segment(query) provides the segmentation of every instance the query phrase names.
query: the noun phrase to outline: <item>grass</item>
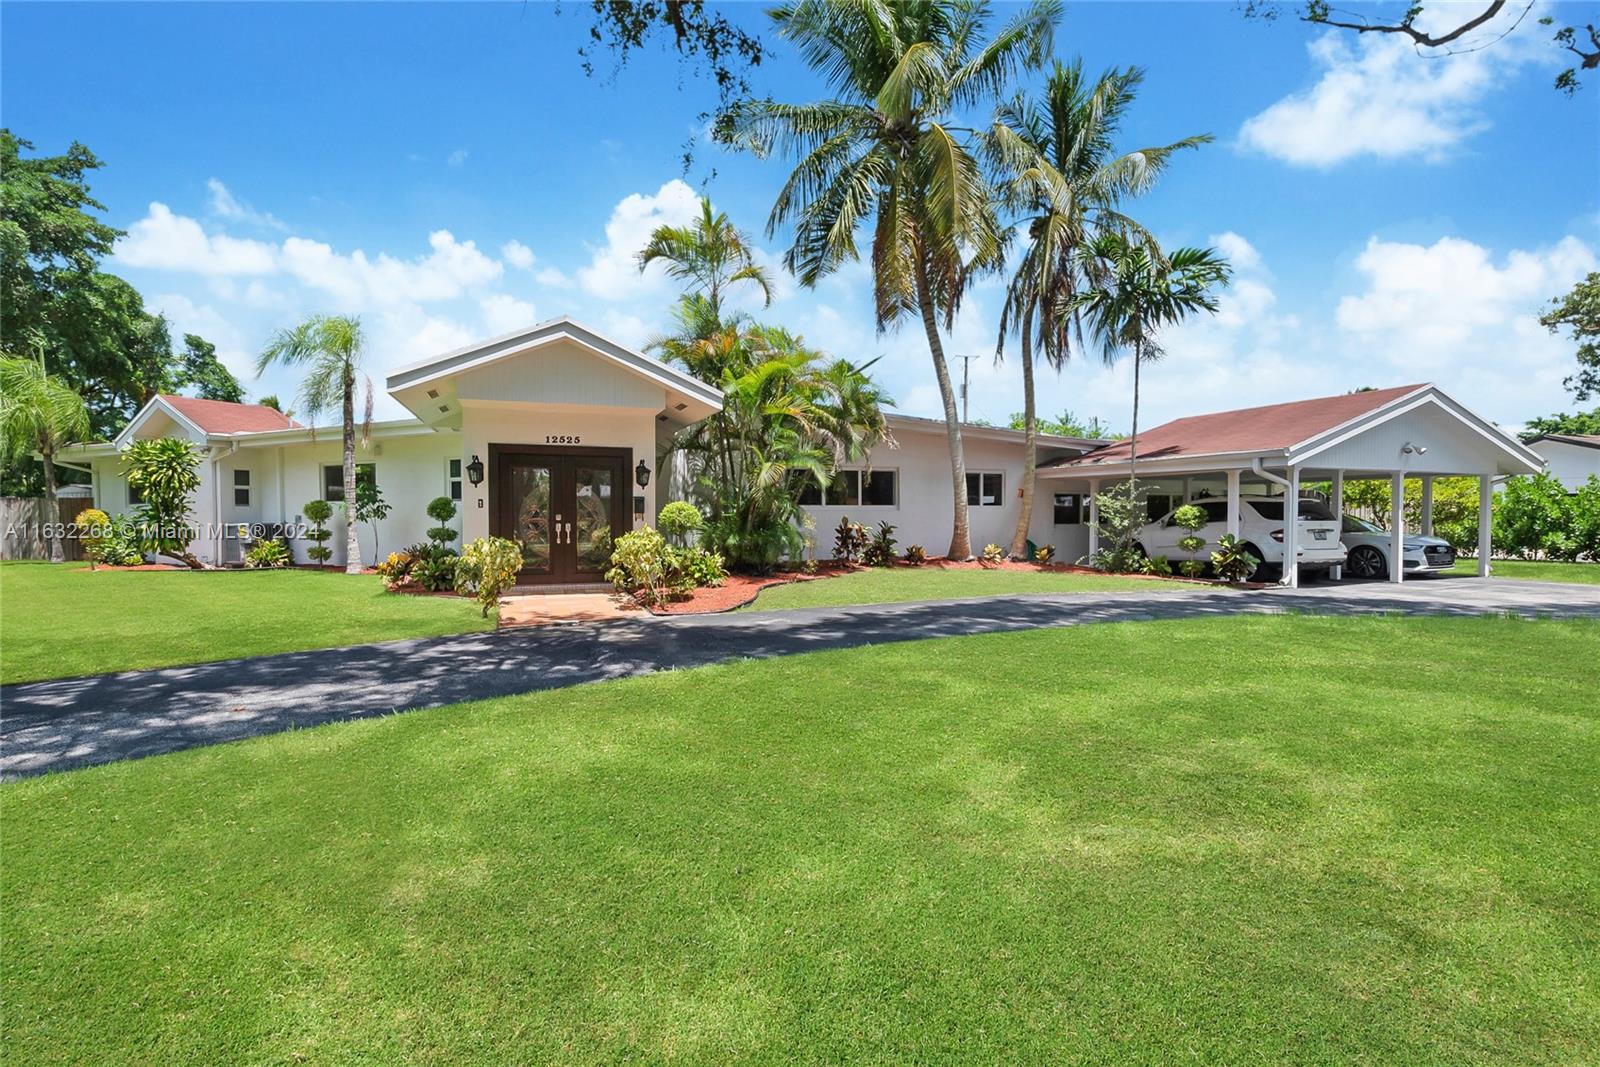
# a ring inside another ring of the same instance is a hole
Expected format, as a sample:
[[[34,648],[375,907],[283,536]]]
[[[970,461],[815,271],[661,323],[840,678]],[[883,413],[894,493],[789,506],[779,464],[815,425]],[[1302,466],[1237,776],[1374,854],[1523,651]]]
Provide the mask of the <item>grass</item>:
[[[0,684],[188,664],[247,656],[493,628],[494,619],[482,620],[477,605],[464,599],[385,594],[379,577],[308,570],[201,572],[88,570],[87,565],[14,562],[0,565]]]
[[[1031,593],[1087,593],[1136,589],[1146,592],[1182,590],[1198,588],[1177,583],[1167,584],[1134,577],[1034,570],[925,567],[870,568],[832,578],[774,586],[763,590],[755,601],[741,610],[766,610],[946,599]]]
[[[1600,700],[1593,683],[1600,627],[1582,622],[1264,617],[1109,625],[941,640],[734,664],[326,727],[5,785],[0,960],[5,978],[7,1059],[17,1062],[437,1062],[754,1061],[1580,1063],[1600,1056]]]
[[[1493,559],[1491,563],[1492,577],[1586,584],[1600,584],[1600,563],[1578,563]],[[1462,558],[1458,560],[1450,573],[1477,575],[1477,559]]]

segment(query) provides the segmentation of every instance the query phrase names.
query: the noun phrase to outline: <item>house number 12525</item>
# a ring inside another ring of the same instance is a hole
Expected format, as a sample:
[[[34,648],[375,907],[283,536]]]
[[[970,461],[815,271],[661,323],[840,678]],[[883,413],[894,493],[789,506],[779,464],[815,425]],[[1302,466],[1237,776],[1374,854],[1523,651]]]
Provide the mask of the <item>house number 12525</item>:
[[[581,437],[578,435],[561,435],[547,435],[545,441],[548,444],[577,444],[581,443]]]

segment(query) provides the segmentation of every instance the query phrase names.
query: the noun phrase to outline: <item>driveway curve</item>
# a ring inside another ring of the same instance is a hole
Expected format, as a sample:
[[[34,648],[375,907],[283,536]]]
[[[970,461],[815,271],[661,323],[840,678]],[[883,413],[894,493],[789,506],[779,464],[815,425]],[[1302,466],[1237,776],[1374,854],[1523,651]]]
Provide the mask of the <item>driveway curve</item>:
[[[1219,588],[1193,592],[1139,591],[1084,595],[1051,594],[698,616],[646,617],[609,623],[536,628],[410,640],[0,687],[0,777],[11,778],[172,751],[331,722],[729,661],[930,638],[1102,623],[1266,613],[1463,615],[1508,614],[1530,617],[1600,617],[1600,587],[1517,581],[1443,578],[1395,585],[1345,583],[1252,592]]]

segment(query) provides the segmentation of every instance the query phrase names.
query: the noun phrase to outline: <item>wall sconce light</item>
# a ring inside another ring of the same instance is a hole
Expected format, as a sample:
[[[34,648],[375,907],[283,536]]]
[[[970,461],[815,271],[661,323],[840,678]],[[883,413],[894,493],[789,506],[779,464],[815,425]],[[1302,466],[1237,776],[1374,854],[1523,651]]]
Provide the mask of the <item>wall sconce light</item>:
[[[475,453],[465,469],[472,487],[480,486],[484,478],[485,469],[482,460]]]
[[[646,487],[649,483],[651,472],[642,458],[635,469],[635,476],[637,485],[642,488]]]

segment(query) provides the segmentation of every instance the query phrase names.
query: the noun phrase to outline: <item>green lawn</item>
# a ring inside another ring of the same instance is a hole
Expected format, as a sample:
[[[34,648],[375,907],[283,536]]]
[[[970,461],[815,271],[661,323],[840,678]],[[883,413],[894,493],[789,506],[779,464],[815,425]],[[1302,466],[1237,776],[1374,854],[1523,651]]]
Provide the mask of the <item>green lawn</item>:
[[[1569,583],[1600,584],[1600,563],[1575,563],[1494,559],[1491,563],[1492,576],[1496,577]],[[1458,559],[1451,573],[1477,575],[1477,559]]]
[[[1136,589],[1147,592],[1192,590],[1200,587],[1181,583],[1157,583],[1147,579],[1082,573],[1016,570],[946,569],[932,566],[922,567],[871,568],[836,577],[771,587],[761,592],[757,599],[742,610],[766,610],[858,604],[901,602],[1030,593],[1084,593]]]
[[[379,577],[306,570],[197,572],[89,570],[86,565],[16,562],[0,565],[0,683],[187,664],[239,657],[492,628],[494,619],[482,620],[476,604],[464,599],[385,594]]]
[[[1281,616],[1110,625],[942,640],[734,664],[338,725],[0,786],[6,1058],[11,1062],[290,1063],[688,1061],[1585,1063],[1600,1053],[1600,699],[1593,684],[1600,625],[1491,619],[1325,619]]]

